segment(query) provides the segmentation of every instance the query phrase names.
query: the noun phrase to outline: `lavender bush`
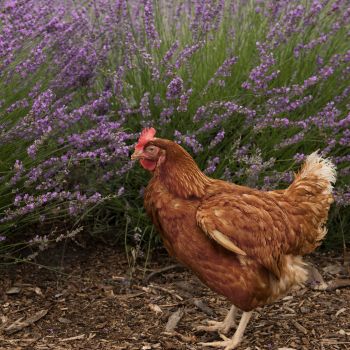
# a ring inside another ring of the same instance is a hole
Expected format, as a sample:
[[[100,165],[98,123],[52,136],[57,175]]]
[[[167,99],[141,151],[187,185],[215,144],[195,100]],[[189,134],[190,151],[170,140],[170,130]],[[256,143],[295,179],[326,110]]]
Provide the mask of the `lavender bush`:
[[[306,155],[318,149],[337,164],[339,176],[335,191],[337,200],[331,216],[330,237],[339,238],[349,228],[350,176],[350,6],[347,0],[280,1],[264,0],[182,0],[172,1],[80,0],[0,0],[0,255],[4,256],[23,247],[44,249],[49,243],[73,237],[82,230],[98,233],[112,230],[130,235],[148,225],[142,210],[142,188],[148,181],[147,176],[129,160],[129,153],[141,129],[153,125],[160,136],[174,139],[188,149],[204,171],[212,176],[268,190],[285,186]]]

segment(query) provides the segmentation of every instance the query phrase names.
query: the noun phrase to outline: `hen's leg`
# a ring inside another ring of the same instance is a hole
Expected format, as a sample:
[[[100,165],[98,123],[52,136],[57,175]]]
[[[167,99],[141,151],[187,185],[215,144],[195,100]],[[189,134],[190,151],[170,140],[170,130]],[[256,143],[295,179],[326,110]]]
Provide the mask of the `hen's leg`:
[[[232,327],[233,329],[236,325],[235,319],[238,309],[233,305],[224,320],[224,321],[220,322],[209,320],[207,321],[208,325],[209,326],[200,326],[196,327],[198,331],[199,330],[202,330],[210,332],[214,332],[217,331],[224,334],[227,334]]]
[[[230,339],[220,334],[221,338],[225,341],[221,341],[206,343],[201,343],[199,344],[203,346],[214,347],[224,347],[224,350],[230,350],[235,349],[237,345],[241,342],[246,327],[251,317],[252,313],[252,311],[248,312],[244,312],[241,318],[240,322],[236,331],[232,339]]]

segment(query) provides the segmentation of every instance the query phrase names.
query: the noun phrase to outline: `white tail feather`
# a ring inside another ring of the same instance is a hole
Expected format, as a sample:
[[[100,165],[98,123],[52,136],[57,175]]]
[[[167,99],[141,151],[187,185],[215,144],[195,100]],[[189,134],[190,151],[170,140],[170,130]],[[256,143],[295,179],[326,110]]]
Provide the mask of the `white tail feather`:
[[[336,168],[334,164],[330,160],[326,158],[322,158],[317,151],[307,156],[307,157],[299,177],[302,179],[310,175],[314,175],[321,179],[326,180],[329,184],[326,189],[327,193],[331,193],[333,188],[333,184],[335,183],[336,179]]]

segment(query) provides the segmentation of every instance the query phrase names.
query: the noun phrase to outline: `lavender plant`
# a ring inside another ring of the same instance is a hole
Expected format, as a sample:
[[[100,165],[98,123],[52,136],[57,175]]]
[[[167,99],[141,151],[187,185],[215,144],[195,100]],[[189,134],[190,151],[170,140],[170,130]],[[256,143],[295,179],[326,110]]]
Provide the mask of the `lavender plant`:
[[[350,8],[347,0],[278,1],[264,0],[217,0],[165,1],[87,0],[83,1],[31,0],[0,0],[0,255],[4,256],[23,247],[46,247],[46,243],[73,237],[82,230],[98,233],[112,230],[133,235],[134,227],[145,226],[147,222],[142,211],[142,194],[138,191],[147,181],[144,174],[129,160],[130,150],[142,127],[153,125],[161,136],[174,139],[192,152],[201,168],[212,176],[268,190],[285,186],[306,155],[318,149],[337,164],[339,176],[335,191],[336,199],[330,226],[331,236],[349,228],[350,178]]]

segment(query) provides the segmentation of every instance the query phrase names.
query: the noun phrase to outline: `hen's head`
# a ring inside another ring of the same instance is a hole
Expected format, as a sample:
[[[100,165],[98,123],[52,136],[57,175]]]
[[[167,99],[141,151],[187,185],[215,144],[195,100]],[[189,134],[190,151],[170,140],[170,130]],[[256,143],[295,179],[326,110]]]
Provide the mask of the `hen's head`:
[[[155,172],[158,168],[161,180],[171,192],[183,198],[200,197],[204,195],[206,186],[212,181],[202,173],[189,153],[176,142],[169,140],[155,137],[156,132],[154,128],[145,128],[142,132],[137,144],[136,144],[134,153],[132,154],[131,159],[139,159],[142,166],[147,170]]]
[[[159,164],[164,160],[165,155],[165,151],[161,149],[161,148],[151,143],[161,139],[154,138],[156,131],[154,128],[145,128],[141,133],[139,140],[135,147],[135,152],[132,154],[131,159],[139,159],[141,164],[145,169],[150,171],[154,171]]]

